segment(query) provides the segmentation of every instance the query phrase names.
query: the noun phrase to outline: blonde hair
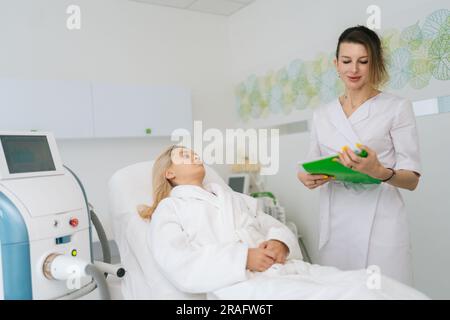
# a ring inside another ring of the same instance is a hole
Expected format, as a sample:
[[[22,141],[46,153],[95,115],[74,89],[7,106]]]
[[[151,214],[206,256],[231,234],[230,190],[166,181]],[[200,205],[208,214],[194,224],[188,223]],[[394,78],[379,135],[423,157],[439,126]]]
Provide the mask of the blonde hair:
[[[165,174],[172,164],[172,151],[179,148],[185,148],[182,146],[172,145],[162,152],[157,158],[153,166],[152,175],[153,201],[152,206],[139,206],[138,209],[139,215],[144,219],[150,219],[155,210],[161,201],[169,196],[171,191],[174,187],[168,179],[167,180]]]

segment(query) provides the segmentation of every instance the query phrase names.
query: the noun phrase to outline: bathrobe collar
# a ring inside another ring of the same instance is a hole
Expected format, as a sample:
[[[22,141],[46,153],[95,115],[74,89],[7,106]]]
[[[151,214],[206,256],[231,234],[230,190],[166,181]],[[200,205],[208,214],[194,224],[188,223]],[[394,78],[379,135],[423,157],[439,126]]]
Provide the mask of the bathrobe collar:
[[[232,193],[225,189],[217,183],[211,183],[206,185],[202,188],[194,185],[180,185],[172,189],[171,193],[171,197],[175,197],[183,199],[192,199],[192,198],[205,201],[216,207],[222,221],[222,232],[221,237],[223,242],[235,241],[235,223],[234,214],[239,213],[234,211],[240,209],[234,204],[235,200]]]
[[[210,187],[207,191],[206,186],[202,188],[196,185],[180,185],[173,188],[170,194],[170,196],[178,198],[185,199],[192,198],[206,201],[213,205],[217,207],[221,207],[220,200],[215,192],[214,194]]]

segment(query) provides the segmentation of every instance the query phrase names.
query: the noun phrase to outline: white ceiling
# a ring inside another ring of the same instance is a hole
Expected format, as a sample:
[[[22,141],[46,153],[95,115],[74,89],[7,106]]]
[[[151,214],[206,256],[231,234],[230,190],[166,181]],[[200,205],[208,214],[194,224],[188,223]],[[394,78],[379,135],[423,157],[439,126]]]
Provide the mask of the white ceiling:
[[[151,4],[177,8],[190,10],[220,15],[229,16],[256,0],[129,0],[132,1]]]

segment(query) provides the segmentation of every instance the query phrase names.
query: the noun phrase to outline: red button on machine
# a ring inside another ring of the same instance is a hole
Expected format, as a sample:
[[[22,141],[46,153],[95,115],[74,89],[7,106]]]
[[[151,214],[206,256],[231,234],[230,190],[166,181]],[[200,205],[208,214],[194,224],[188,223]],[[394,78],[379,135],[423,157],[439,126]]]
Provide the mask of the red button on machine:
[[[76,218],[72,218],[69,222],[72,227],[77,227],[79,223],[79,220]]]

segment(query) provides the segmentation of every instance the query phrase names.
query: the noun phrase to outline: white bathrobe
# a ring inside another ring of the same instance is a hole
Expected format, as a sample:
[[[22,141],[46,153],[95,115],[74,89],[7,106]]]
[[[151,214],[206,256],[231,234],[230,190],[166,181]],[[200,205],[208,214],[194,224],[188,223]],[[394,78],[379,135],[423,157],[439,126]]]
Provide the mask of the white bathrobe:
[[[270,216],[258,210],[255,199],[226,189],[212,182],[203,189],[197,186],[185,185],[175,187],[169,197],[160,202],[152,217],[147,241],[155,261],[162,274],[171,283],[170,287],[153,288],[157,297],[159,289],[162,296],[167,297],[237,299],[290,299],[389,298],[425,298],[420,293],[395,281],[387,279],[383,283],[389,290],[369,290],[366,285],[368,277],[366,271],[343,272],[333,268],[316,266],[303,262],[297,239],[287,227]],[[257,247],[262,241],[274,239],[284,242],[289,248],[288,262],[284,265],[276,264],[264,273],[246,271],[248,249]],[[172,294],[167,292],[174,289]]]

